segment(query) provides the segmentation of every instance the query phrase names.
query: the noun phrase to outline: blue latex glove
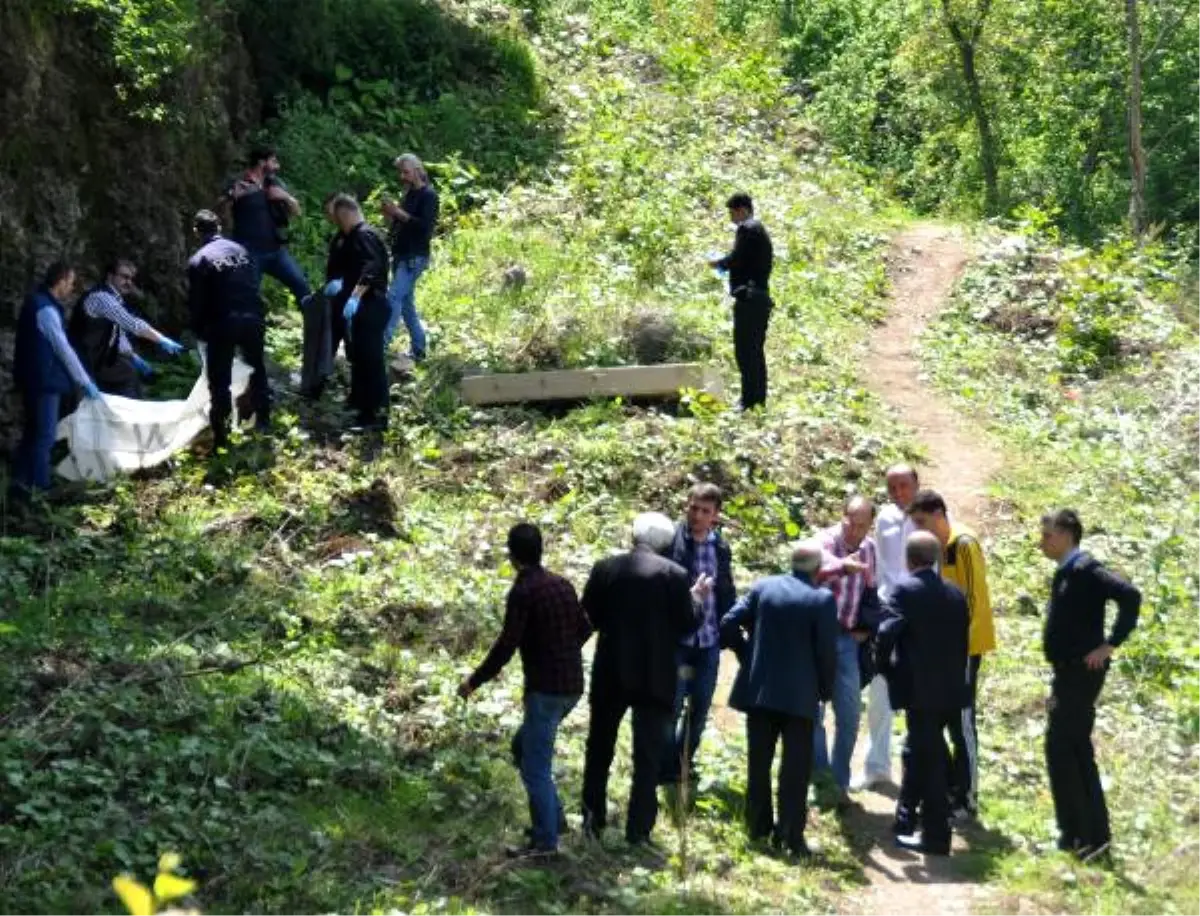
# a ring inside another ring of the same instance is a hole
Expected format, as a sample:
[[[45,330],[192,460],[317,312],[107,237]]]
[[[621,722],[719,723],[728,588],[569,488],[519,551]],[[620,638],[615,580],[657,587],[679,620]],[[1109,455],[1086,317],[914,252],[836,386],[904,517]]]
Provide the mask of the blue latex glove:
[[[132,363],[136,371],[143,377],[150,377],[153,373],[153,367],[144,359],[136,354],[131,357]]]
[[[341,278],[336,278],[329,281],[324,288],[324,296],[331,298],[337,295],[341,290],[343,286],[343,282]]]
[[[343,311],[344,319],[348,322],[352,320],[358,309],[360,304],[359,298],[352,295],[346,302]]]
[[[89,381],[83,388],[84,397],[91,400],[96,400],[101,398],[101,393],[94,382]]]
[[[183,352],[184,348],[181,344],[169,338],[164,337],[159,340],[158,346],[168,355],[173,356]]]

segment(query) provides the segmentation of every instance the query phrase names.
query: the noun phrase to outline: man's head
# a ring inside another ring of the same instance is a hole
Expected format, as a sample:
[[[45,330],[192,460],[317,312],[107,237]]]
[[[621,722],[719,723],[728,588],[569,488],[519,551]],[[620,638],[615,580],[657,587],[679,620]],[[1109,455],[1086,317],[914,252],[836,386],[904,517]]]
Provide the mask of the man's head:
[[[106,282],[123,297],[128,296],[133,290],[137,272],[135,265],[127,259],[117,259],[109,263],[106,269]]]
[[[209,210],[203,209],[197,212],[193,219],[193,228],[195,232],[201,239],[206,241],[220,233],[220,221],[216,214]]]
[[[255,145],[247,156],[247,168],[254,170],[260,170],[264,176],[272,175],[280,171],[280,165],[275,148],[268,145]]]
[[[888,495],[892,502],[903,511],[907,511],[919,488],[919,480],[917,472],[911,465],[901,463],[891,466],[886,473],[886,483]]]
[[[543,542],[541,533],[538,527],[529,523],[519,523],[511,528],[507,537],[507,546],[511,562],[518,568],[538,567],[541,563],[543,550]]]
[[[632,528],[633,547],[645,547],[659,554],[664,554],[670,549],[674,541],[674,525],[668,517],[658,512],[640,513],[634,520]]]
[[[793,547],[791,560],[793,572],[810,578],[814,576],[820,568],[822,561],[822,550],[820,545],[812,541],[797,542]]]
[[[1053,561],[1060,561],[1081,543],[1083,532],[1083,526],[1077,513],[1071,509],[1061,509],[1044,515],[1041,520],[1041,549],[1044,555]]]
[[[342,196],[342,192],[334,192],[327,195],[323,203],[323,210],[326,220],[336,226],[337,220],[334,209],[334,205],[338,197]]]
[[[751,196],[744,192],[738,192],[729,197],[726,203],[730,218],[736,225],[740,225],[748,219],[753,216],[754,209]]]
[[[917,529],[933,533],[943,546],[949,541],[950,528],[945,501],[936,491],[926,489],[917,492],[909,506],[908,513]]]
[[[907,569],[911,572],[915,572],[925,569],[933,568],[937,563],[941,553],[941,544],[935,535],[926,531],[916,531],[909,535],[906,541],[905,549]]]
[[[687,508],[687,520],[689,529],[693,539],[706,538],[713,529],[719,517],[722,498],[722,493],[719,487],[713,483],[703,482],[693,486],[689,493]]]
[[[852,551],[857,550],[863,541],[870,532],[874,521],[875,513],[874,505],[868,498],[861,496],[854,496],[848,500],[845,506],[842,522],[842,536],[847,547]]]
[[[405,153],[394,159],[394,165],[401,181],[406,187],[421,187],[429,183],[428,175],[420,159],[414,153]]]
[[[355,198],[347,194],[339,194],[333,199],[332,206],[335,224],[344,232],[348,232],[364,220],[359,203]]]
[[[55,299],[62,303],[66,301],[73,293],[75,286],[76,275],[73,267],[65,261],[55,261],[49,265],[43,277],[43,285]]]

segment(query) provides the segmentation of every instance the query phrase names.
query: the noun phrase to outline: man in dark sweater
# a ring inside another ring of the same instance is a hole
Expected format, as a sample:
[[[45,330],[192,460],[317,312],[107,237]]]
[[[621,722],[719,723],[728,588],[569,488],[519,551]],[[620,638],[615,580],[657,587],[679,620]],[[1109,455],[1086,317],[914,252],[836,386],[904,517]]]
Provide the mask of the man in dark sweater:
[[[417,281],[430,265],[431,242],[438,218],[439,198],[420,159],[410,152],[398,157],[394,163],[405,191],[402,202],[387,201],[382,209],[391,222],[391,237],[394,278],[388,294],[392,311],[385,332],[385,347],[389,345],[399,322],[403,320],[410,337],[410,357],[418,363],[425,358],[427,346],[425,332],[416,309],[415,292]]]
[[[643,513],[633,521],[633,550],[601,560],[594,567],[583,592],[582,605],[598,635],[590,687],[590,724],[586,747],[583,795],[584,830],[597,837],[607,823],[607,786],[620,724],[629,708],[633,710],[633,779],[625,828],[626,840],[633,844],[648,842],[658,811],[656,790],[677,684],[676,650],[681,638],[697,629],[702,615],[701,599],[711,587],[711,580],[704,576],[689,590],[688,573],[666,557],[675,536],[670,519],[658,513]]]
[[[528,845],[509,849],[510,855],[542,855],[556,852],[563,809],[552,774],[554,746],[560,723],[576,705],[583,690],[582,646],[592,632],[571,582],[542,568],[542,535],[536,526],[524,523],[513,526],[508,535],[508,552],[517,575],[508,595],[503,629],[483,662],[458,688],[464,700],[497,675],[519,649],[524,677],[524,720],[514,743],[521,775],[528,794],[532,827]]]
[[[734,332],[735,354],[741,378],[741,406],[744,411],[766,403],[768,383],[766,360],[764,350],[769,318],[773,305],[769,291],[769,280],[773,264],[773,251],[770,237],[761,222],[755,218],[752,199],[747,193],[735,193],[727,202],[730,218],[737,226],[734,249],[727,256],[710,261],[710,266],[728,272],[730,294],[734,300]]]
[[[674,705],[671,732],[660,780],[665,785],[675,785],[680,781],[683,764],[686,759],[690,779],[694,779],[694,759],[705,727],[717,681],[720,658],[720,621],[736,601],[736,590],[733,579],[731,550],[717,528],[722,498],[721,489],[712,483],[699,483],[689,492],[686,521],[677,526],[670,557],[687,571],[692,584],[705,575],[713,580],[714,586],[703,600],[704,617],[697,632],[684,637],[677,651],[677,664],[680,674]],[[689,715],[683,716],[685,702],[690,697]]]
[[[1075,511],[1066,508],[1042,517],[1041,549],[1045,556],[1059,564],[1052,581],[1044,635],[1044,653],[1053,670],[1046,744],[1048,771],[1059,831],[1058,847],[1088,859],[1104,853],[1111,840],[1108,812],[1095,760],[1091,735],[1095,718],[1095,708],[1114,649],[1122,644],[1136,627],[1141,601],[1140,590],[1079,549],[1084,529]],[[1119,613],[1111,632],[1105,640],[1105,613],[1108,600],[1116,601]]]

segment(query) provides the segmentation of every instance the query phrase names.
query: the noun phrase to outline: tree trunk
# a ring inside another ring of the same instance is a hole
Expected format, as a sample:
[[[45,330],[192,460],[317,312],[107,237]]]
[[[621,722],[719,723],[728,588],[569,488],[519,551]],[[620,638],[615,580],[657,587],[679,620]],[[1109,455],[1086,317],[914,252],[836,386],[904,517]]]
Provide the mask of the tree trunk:
[[[998,151],[976,67],[976,52],[990,6],[991,0],[977,0],[975,20],[967,29],[960,23],[951,8],[950,0],[942,0],[943,21],[958,50],[971,113],[976,125],[980,143],[980,163],[985,185],[985,202],[984,207],[986,215],[995,215],[999,209],[998,168]]]
[[[1129,208],[1129,223],[1133,235],[1140,241],[1144,234],[1147,221],[1145,199],[1146,169],[1146,155],[1142,138],[1142,103],[1141,42],[1138,0],[1126,0],[1126,13],[1128,48],[1130,67],[1128,94],[1128,126],[1130,173],[1131,182]]]

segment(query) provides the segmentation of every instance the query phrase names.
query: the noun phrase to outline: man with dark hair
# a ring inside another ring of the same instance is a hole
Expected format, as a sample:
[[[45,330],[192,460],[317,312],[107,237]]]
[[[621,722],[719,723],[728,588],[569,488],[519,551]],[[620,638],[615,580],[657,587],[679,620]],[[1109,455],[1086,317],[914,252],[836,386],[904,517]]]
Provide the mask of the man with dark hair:
[[[772,839],[795,855],[806,856],[809,852],[805,837],[808,790],[812,766],[814,721],[820,701],[831,697],[836,667],[837,609],[831,592],[812,583],[823,559],[820,545],[811,542],[797,545],[792,552],[792,574],[772,576],[760,581],[722,618],[721,629],[726,643],[734,648],[740,663],[729,704],[746,714],[748,753],[746,820],[751,841]],[[778,781],[779,812],[777,822],[772,807],[770,777],[776,746],[782,740],[783,749]]]
[[[686,521],[677,524],[670,558],[687,570],[692,584],[705,576],[714,581],[714,587],[703,598],[704,617],[697,632],[684,637],[677,651],[677,665],[680,675],[675,698],[672,727],[660,782],[673,786],[679,782],[683,763],[687,761],[689,774],[694,773],[694,760],[706,723],[717,681],[720,658],[720,621],[736,601],[736,589],[733,581],[731,552],[718,527],[722,497],[721,489],[713,483],[697,483],[689,492]],[[690,696],[688,715],[683,716],[685,703]]]
[[[386,296],[388,272],[388,254],[382,239],[365,221],[359,204],[353,197],[343,194],[334,199],[332,206],[343,240],[338,260],[339,277],[325,288],[331,291],[331,309],[341,312],[346,323],[351,354],[351,382],[350,403],[356,414],[356,426],[365,430],[383,430],[388,424],[389,387],[384,350],[384,332],[390,312]]]
[[[86,292],[72,313],[69,323],[69,337],[84,366],[94,378],[101,391],[131,398],[141,398],[142,388],[139,376],[149,376],[153,372],[151,365],[134,351],[128,336],[132,334],[155,343],[168,355],[176,355],[184,350],[180,344],[162,334],[145,321],[129,312],[125,299],[133,292],[137,270],[132,262],[124,258],[111,261],[106,271],[105,281]]]
[[[1053,670],[1046,742],[1046,758],[1059,833],[1058,846],[1087,860],[1104,854],[1111,840],[1109,817],[1091,738],[1095,717],[1095,707],[1115,648],[1124,643],[1136,626],[1142,597],[1137,588],[1079,549],[1084,529],[1077,513],[1065,508],[1042,517],[1041,550],[1045,556],[1059,564],[1052,581],[1044,634],[1044,653]],[[1111,633],[1104,639],[1106,607],[1109,600],[1116,602],[1119,611]]]
[[[59,261],[50,265],[40,286],[26,297],[19,314],[15,341],[14,380],[23,402],[23,422],[22,435],[15,453],[10,495],[17,500],[26,499],[34,491],[45,491],[51,487],[51,452],[55,442],[61,399],[79,388],[87,398],[100,398],[100,393],[71,346],[64,331],[64,304],[75,288],[75,271],[69,264]]]
[[[260,276],[265,273],[283,284],[301,306],[310,294],[308,282],[287,249],[287,225],[291,218],[301,213],[300,203],[288,191],[278,176],[280,165],[275,148],[259,144],[250,151],[245,172],[227,187],[222,199],[222,208],[233,221],[232,239],[248,251]]]
[[[935,534],[942,547],[941,575],[956,586],[966,595],[970,617],[968,684],[970,701],[950,730],[953,747],[950,782],[955,817],[975,817],[978,811],[978,746],[975,711],[979,672],[983,655],[995,649],[995,631],[984,556],[977,538],[967,528],[951,524],[944,499],[933,490],[920,490],[909,506],[909,515],[917,529]]]
[[[210,420],[214,439],[214,451],[227,447],[233,406],[231,391],[233,361],[237,350],[253,371],[249,385],[256,427],[260,431],[268,431],[270,419],[270,394],[264,359],[264,320],[257,273],[249,253],[242,245],[221,236],[219,218],[209,210],[200,210],[194,217],[194,231],[203,243],[188,262],[190,324],[198,339],[206,343],[205,366],[211,400]]]
[[[942,549],[936,536],[919,530],[906,541],[906,561],[910,574],[892,587],[877,638],[877,655],[888,680],[893,708],[905,710],[907,729],[903,755],[901,788],[894,827],[897,845],[930,854],[948,855],[951,844],[947,789],[947,751],[943,734],[957,719],[969,696],[964,674],[967,662],[969,614],[965,597],[957,587],[939,578],[936,567]],[[921,826],[920,838],[915,836],[918,820]]]
[[[709,262],[712,267],[728,272],[730,294],[734,300],[734,333],[735,355],[741,377],[741,406],[744,411],[766,403],[768,385],[767,367],[764,349],[770,314],[773,307],[769,289],[769,280],[773,265],[773,251],[770,237],[761,222],[755,218],[752,200],[747,193],[735,193],[727,202],[730,219],[737,226],[733,250],[726,256]]]
[[[633,845],[648,842],[658,814],[656,788],[677,688],[676,651],[681,637],[696,630],[702,615],[701,601],[712,581],[703,576],[689,591],[687,571],[666,557],[674,540],[674,523],[661,513],[643,513],[633,520],[633,550],[597,561],[583,590],[582,605],[598,635],[589,698],[591,711],[585,756],[583,795],[584,830],[597,837],[607,824],[607,786],[620,725],[628,709],[633,711],[633,776],[625,828],[626,840]]]
[[[507,541],[509,557],[515,571],[514,583],[508,593],[503,628],[482,664],[458,688],[463,700],[500,673],[515,652],[520,651],[525,686],[524,720],[513,742],[514,754],[528,795],[532,828],[528,845],[509,849],[510,856],[555,854],[564,817],[552,770],[554,747],[559,725],[577,703],[583,691],[582,647],[592,629],[580,606],[574,587],[565,579],[542,568],[542,533],[533,524],[521,523],[510,529]]]

